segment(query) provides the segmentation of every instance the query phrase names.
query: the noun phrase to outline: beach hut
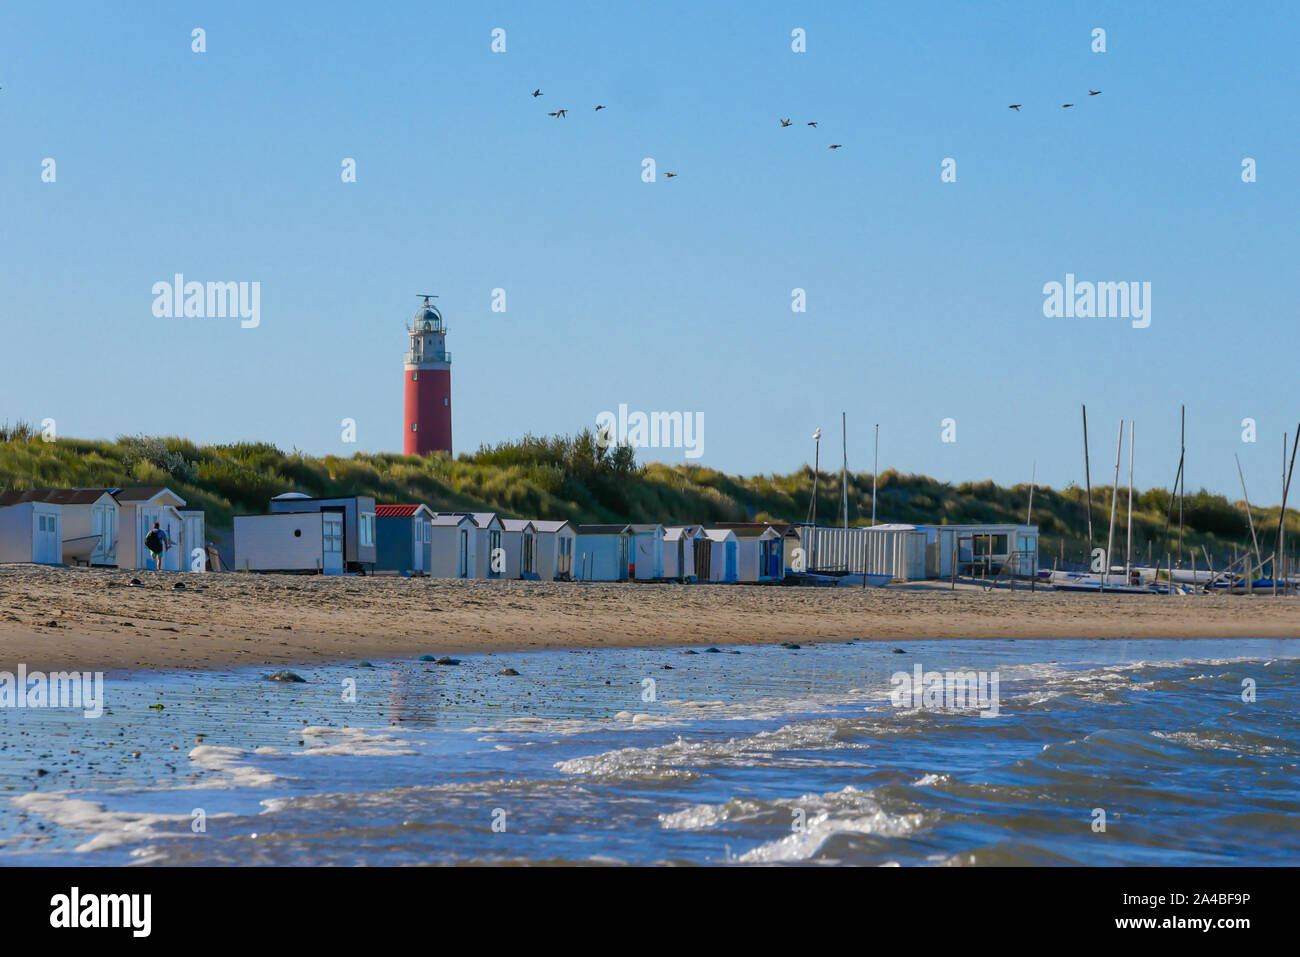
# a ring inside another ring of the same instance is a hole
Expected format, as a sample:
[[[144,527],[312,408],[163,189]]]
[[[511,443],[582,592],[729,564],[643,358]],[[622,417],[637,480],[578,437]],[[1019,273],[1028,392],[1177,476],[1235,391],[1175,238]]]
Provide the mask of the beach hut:
[[[163,557],[163,569],[172,571],[189,570],[188,556],[183,557],[183,518],[180,510],[187,504],[177,494],[162,486],[118,488],[113,494],[118,503],[118,540],[116,556],[117,566],[124,569],[154,569],[153,560],[144,542],[155,521],[165,531],[171,546],[165,550]]]
[[[700,525],[666,526],[664,534],[664,577],[684,581],[688,580],[707,581],[709,576],[709,561],[711,550],[707,536]]]
[[[574,560],[576,533],[572,525],[568,521],[540,520],[533,520],[536,537],[537,562],[536,571],[541,581],[562,580],[571,580],[574,575]]]
[[[290,512],[277,514],[234,516],[233,521],[235,570],[250,572],[313,572],[325,574],[342,574],[345,569],[344,547],[346,515],[341,506],[314,511]]]
[[[208,570],[208,552],[205,537],[206,528],[205,521],[205,514],[202,509],[186,506],[178,509],[180,520],[179,556],[181,560],[180,565],[181,571],[202,572]]]
[[[502,541],[505,554],[505,566],[504,577],[508,579],[518,579],[537,580],[539,576],[536,570],[538,544],[536,530],[533,522],[523,519],[502,519]]]
[[[957,575],[995,575],[1009,564],[1017,576],[1035,576],[1039,566],[1039,529],[1036,525],[994,524],[939,525],[932,528],[935,540],[927,558],[927,570],[931,577],[947,578],[952,576],[955,564]]]
[[[718,582],[738,582],[737,560],[738,556],[738,539],[731,529],[705,529],[704,533],[710,543],[710,568],[709,581]]]
[[[478,556],[478,532],[471,518],[467,514],[453,513],[437,513],[429,520],[431,543],[428,575],[435,578],[473,578]]]
[[[111,566],[116,564],[116,552],[119,506],[110,489],[102,488],[84,489],[48,489],[0,493],[0,508],[27,502],[41,502],[60,506],[61,510],[63,561],[72,564]]]
[[[633,535],[630,526],[617,524],[578,525],[577,531],[575,571],[582,580],[597,581],[624,581],[629,578]]]
[[[711,527],[732,529],[738,537],[740,581],[780,580],[793,571],[800,547],[799,526],[787,523],[751,522],[717,522]],[[775,534],[775,539],[762,535],[763,529],[771,529]],[[762,574],[745,571],[751,567],[763,569]]]
[[[496,579],[505,578],[506,556],[503,546],[504,528],[500,519],[493,512],[438,512],[438,516],[458,516],[470,519],[470,573],[461,577]]]
[[[632,533],[632,552],[630,566],[630,577],[637,580],[652,580],[664,578],[664,525],[654,524],[633,524],[629,526]]]
[[[404,573],[427,574],[430,567],[432,509],[422,504],[377,504],[376,509],[376,553],[375,570]]]
[[[781,580],[784,572],[781,553],[782,536],[770,526],[731,529],[737,538],[737,580],[744,582],[762,582]]]
[[[276,496],[270,501],[270,514],[287,514],[342,509],[344,516],[344,567],[346,571],[363,573],[374,567],[376,560],[376,503],[372,496],[353,496],[314,498],[301,493],[291,492]]]
[[[926,576],[927,530],[906,524],[883,524],[869,527],[833,528],[804,526],[800,528],[801,545],[808,559],[808,572],[863,574],[870,576],[886,576],[895,581],[923,580]]]
[[[0,563],[18,562],[22,563],[63,564],[61,506],[46,502],[28,501],[0,508]]]

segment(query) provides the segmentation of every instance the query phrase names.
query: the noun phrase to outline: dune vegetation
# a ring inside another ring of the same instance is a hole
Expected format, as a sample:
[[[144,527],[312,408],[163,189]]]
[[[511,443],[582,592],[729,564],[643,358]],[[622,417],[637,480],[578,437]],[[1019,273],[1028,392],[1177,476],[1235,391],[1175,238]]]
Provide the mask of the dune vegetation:
[[[204,509],[211,530],[229,529],[233,515],[265,512],[270,497],[290,490],[317,496],[368,494],[381,503],[422,502],[439,511],[495,511],[506,517],[565,519],[577,522],[634,522],[693,523],[757,520],[807,522],[815,476],[808,466],[787,475],[738,476],[695,465],[638,464],[630,447],[601,448],[589,429],[572,436],[535,437],[483,447],[468,455],[419,457],[385,453],[314,457],[257,441],[205,446],[177,437],[122,436],[113,441],[66,438],[47,441],[34,428],[23,424],[0,426],[0,490],[63,487],[171,486],[190,504]],[[1003,487],[989,481],[950,483],[888,469],[877,482],[877,521],[922,524],[1025,521],[1029,485]],[[1205,545],[1217,564],[1252,542],[1244,504],[1201,490],[1187,495],[1182,505],[1184,554]],[[1040,526],[1042,560],[1082,561],[1087,552],[1087,511],[1085,490],[1072,484],[1062,491],[1038,486],[1033,497],[1033,521]],[[1134,551],[1137,561],[1178,551],[1178,500],[1166,535],[1171,495],[1167,489],[1150,489],[1134,494]],[[824,525],[842,521],[841,480],[837,471],[818,476],[817,520]],[[872,475],[855,472],[848,477],[849,524],[870,524]],[[1254,510],[1255,528],[1265,557],[1274,549],[1279,508]],[[1096,543],[1104,544],[1110,511],[1110,489],[1093,487],[1093,526]],[[1128,490],[1119,490],[1116,560],[1123,547]],[[1300,515],[1288,508],[1287,525],[1290,541],[1300,542]]]

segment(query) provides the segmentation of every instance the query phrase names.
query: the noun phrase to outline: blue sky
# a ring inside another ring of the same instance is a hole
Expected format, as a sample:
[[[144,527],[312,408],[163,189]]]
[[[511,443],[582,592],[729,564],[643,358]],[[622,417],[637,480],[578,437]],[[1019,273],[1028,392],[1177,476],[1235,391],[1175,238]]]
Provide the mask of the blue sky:
[[[618,407],[704,413],[704,464],[737,473],[788,472],[811,458],[814,427],[830,438],[823,460],[838,466],[839,414],[848,411],[850,468],[871,468],[871,425],[881,423],[881,465],[956,480],[1028,481],[1034,459],[1042,483],[1083,482],[1078,405],[1088,403],[1095,482],[1108,481],[1119,418],[1137,420],[1137,484],[1169,485],[1178,461],[1178,404],[1188,404],[1188,486],[1238,493],[1233,453],[1240,453],[1254,500],[1277,502],[1281,434],[1300,419],[1296,385],[1297,23],[1295,4],[951,3],[382,4],[132,4],[129,17],[106,5],[9,2],[0,12],[0,421],[54,419],[63,435],[181,434],[203,442],[260,439],[318,454],[401,449],[401,356],[417,293],[437,292],[449,329],[456,450],[533,433],[573,432]],[[151,287],[180,271],[188,280],[261,282],[261,324],[153,317]],[[1043,317],[1043,285],[1070,273],[1082,280],[1151,282],[1152,323]],[[357,420],[357,445],[341,442],[342,418]],[[1259,442],[1242,443],[1242,418],[1258,421]],[[343,158],[356,158],[357,183],[340,182]],[[641,181],[642,158],[657,160],[657,182]],[[207,53],[191,52],[192,28],[205,29]],[[806,30],[807,53],[791,52],[792,29]],[[791,312],[792,289],[806,289],[807,312]],[[1257,183],[1241,182],[1244,157],[1257,161]],[[956,419],[957,442],[941,442],[941,421]],[[1093,28],[1106,29],[1106,53],[1091,52]],[[491,311],[492,289],[506,290],[507,312]],[[490,51],[495,27],[506,29],[506,53]],[[44,158],[56,160],[57,182],[41,182]],[[956,160],[956,183],[939,178],[947,157]]]

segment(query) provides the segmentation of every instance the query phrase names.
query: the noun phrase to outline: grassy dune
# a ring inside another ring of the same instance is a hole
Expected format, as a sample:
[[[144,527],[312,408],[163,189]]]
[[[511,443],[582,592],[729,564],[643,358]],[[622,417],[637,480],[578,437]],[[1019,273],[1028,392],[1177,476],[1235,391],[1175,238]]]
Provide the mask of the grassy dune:
[[[785,475],[737,476],[698,466],[637,465],[629,448],[601,450],[589,430],[572,437],[527,438],[451,458],[378,454],[314,457],[257,442],[199,446],[183,438],[120,437],[116,441],[63,439],[47,442],[26,425],[0,427],[0,490],[51,487],[99,487],[168,484],[191,504],[204,508],[211,529],[229,529],[233,514],[264,513],[269,497],[290,490],[315,495],[367,494],[382,502],[424,501],[436,510],[489,510],[509,517],[562,518],[580,522],[650,521],[691,522],[760,520],[805,521],[814,478],[810,467]],[[990,481],[953,484],[890,470],[878,476],[877,519],[918,524],[1024,521],[1029,485],[1004,488]],[[1220,565],[1233,546],[1249,547],[1250,537],[1244,505],[1201,490],[1185,498],[1184,546],[1206,546]],[[1087,550],[1085,491],[1072,485],[1062,491],[1040,487],[1034,493],[1034,519],[1042,531],[1041,553],[1047,563],[1063,550],[1067,559],[1082,560]],[[1145,558],[1149,541],[1160,555],[1170,492],[1152,488],[1134,496],[1135,554]],[[851,524],[870,523],[872,475],[854,472],[847,481]],[[819,482],[818,518],[835,524],[840,513],[841,487],[839,473],[823,473]],[[1279,508],[1255,510],[1256,530],[1266,555],[1276,537]],[[1093,489],[1094,536],[1103,544],[1109,517],[1109,488]],[[1300,515],[1288,508],[1287,534],[1300,543]],[[1118,512],[1121,527],[1127,506],[1127,490],[1121,488]],[[1170,549],[1177,549],[1177,511],[1175,506]]]

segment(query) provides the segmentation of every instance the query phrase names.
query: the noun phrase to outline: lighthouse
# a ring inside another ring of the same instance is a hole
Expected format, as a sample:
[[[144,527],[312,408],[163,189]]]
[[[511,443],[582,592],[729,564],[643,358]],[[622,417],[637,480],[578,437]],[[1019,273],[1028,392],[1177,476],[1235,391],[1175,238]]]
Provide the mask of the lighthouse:
[[[452,438],[450,398],[451,355],[445,349],[446,332],[441,313],[430,301],[437,296],[422,295],[423,304],[417,312],[409,331],[409,349],[404,358],[404,432],[403,452],[407,455],[423,455],[434,452],[452,453]]]

